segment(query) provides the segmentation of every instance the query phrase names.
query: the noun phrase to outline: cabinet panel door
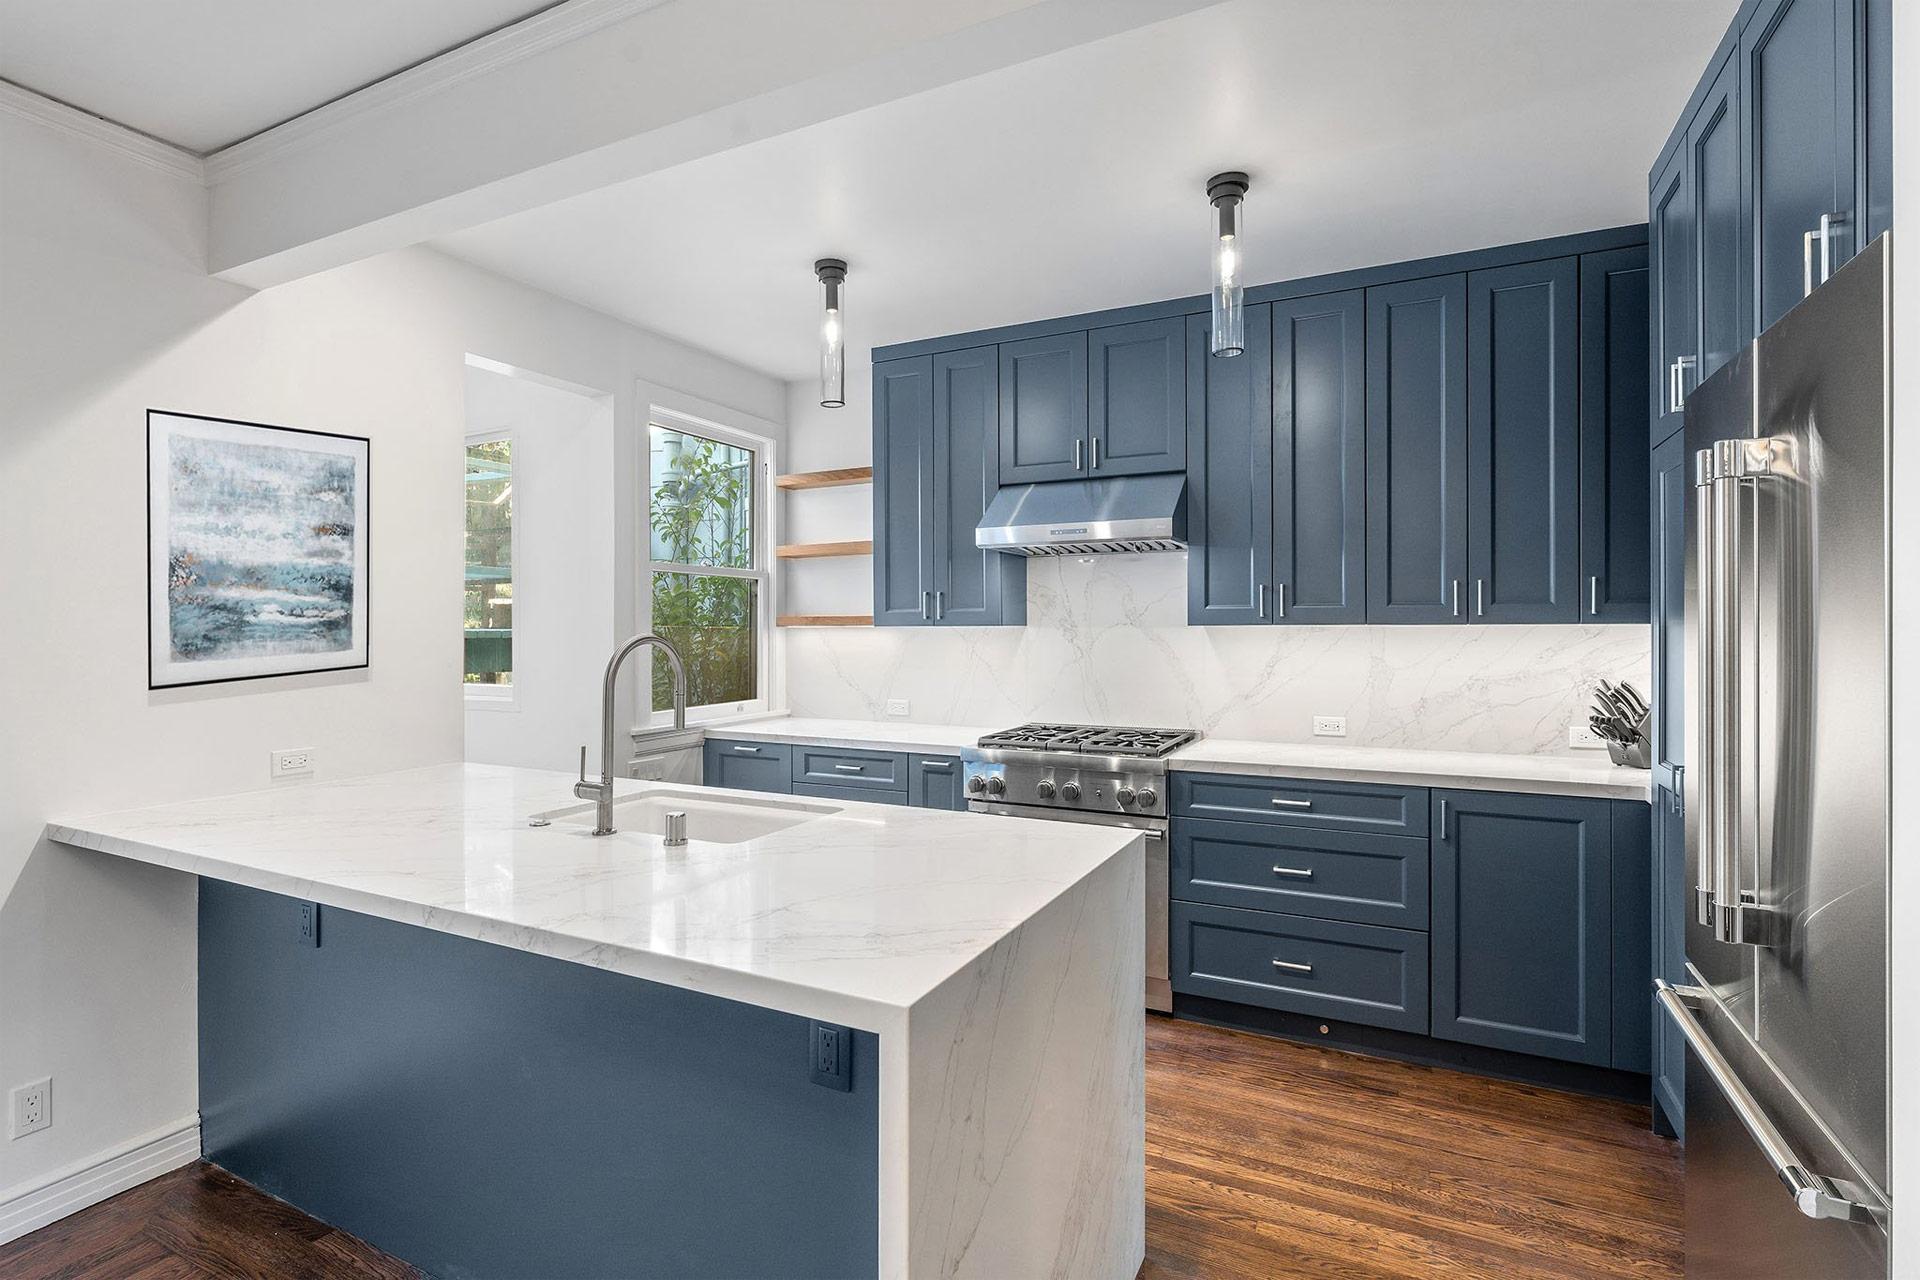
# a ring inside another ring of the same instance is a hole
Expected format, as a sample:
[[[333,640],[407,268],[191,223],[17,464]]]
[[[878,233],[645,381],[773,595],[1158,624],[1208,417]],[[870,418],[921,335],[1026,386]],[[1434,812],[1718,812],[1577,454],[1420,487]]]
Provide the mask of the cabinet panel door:
[[[1476,622],[1575,622],[1579,616],[1579,516],[1578,263],[1571,257],[1470,273],[1468,278],[1469,348],[1469,560],[1472,582],[1470,613]]]
[[[998,383],[999,365],[997,348],[990,346],[932,356],[932,474],[934,493],[934,621],[941,625],[990,625],[1025,622],[1025,558],[979,549],[974,538],[981,516],[999,487]]]
[[[1610,851],[1612,931],[1611,964],[1611,1065],[1617,1069],[1645,1073],[1651,1071],[1650,1052],[1654,1019],[1665,1015],[1657,1012],[1653,1002],[1652,971],[1652,912],[1654,908],[1651,823],[1649,804],[1639,801],[1617,800],[1610,802]]]
[[[1741,137],[1746,141],[1743,170],[1744,203],[1752,235],[1752,332],[1762,332],[1804,296],[1805,233],[1818,231],[1823,214],[1847,219],[1833,230],[1827,248],[1834,266],[1851,254],[1857,228],[1853,225],[1854,163],[1853,40],[1854,0],[1767,0],[1750,16],[1741,38]],[[1816,239],[1814,271],[1818,283],[1819,253]]]
[[[1368,621],[1374,623],[1445,623],[1463,617],[1461,592],[1467,561],[1467,459],[1466,278],[1457,274],[1367,289],[1366,394]]]
[[[1749,268],[1750,228],[1742,201],[1738,111],[1739,59],[1727,57],[1688,130],[1688,154],[1693,186],[1699,361],[1684,385],[1689,390],[1721,367],[1754,336],[1749,300],[1753,273]]]
[[[703,785],[786,794],[790,789],[790,747],[781,743],[749,743],[707,738],[703,746]]]
[[[1647,253],[1636,247],[1581,257],[1581,390],[1580,423],[1581,458],[1580,615],[1586,621],[1633,623],[1648,621],[1650,592],[1648,455],[1649,277]]]
[[[1000,483],[1019,484],[1071,478],[1085,474],[1088,428],[1087,334],[1080,332],[1027,339],[999,345],[1000,443]]]
[[[1684,438],[1676,435],[1653,452],[1650,485],[1650,555],[1652,574],[1652,699],[1654,711],[1650,733],[1655,783],[1678,792],[1683,789],[1678,771],[1685,765],[1685,700],[1686,662],[1684,618],[1687,518],[1687,496],[1690,486]]]
[[[1610,950],[1610,811],[1605,800],[1436,789],[1432,857],[1433,1036],[1599,1066],[1611,1062]]]
[[[1366,621],[1366,463],[1364,293],[1357,290],[1272,304],[1273,495],[1271,500],[1274,542],[1269,617],[1277,621],[1308,624],[1353,623]]]
[[[878,362],[873,369],[874,554],[874,617],[876,625],[924,625],[932,620],[934,503],[932,441],[932,361],[928,356]]]
[[[915,807],[960,811],[966,810],[966,799],[963,784],[963,773],[959,760],[955,757],[914,755],[909,758],[908,803]]]
[[[1185,467],[1186,395],[1185,317],[1178,316],[1093,330],[1088,336],[1089,474],[1121,475],[1184,471]]]
[[[1187,429],[1189,540],[1188,567],[1188,620],[1191,625],[1253,624],[1265,621],[1272,608],[1264,593],[1272,581],[1271,384],[1270,306],[1260,304],[1246,309],[1246,352],[1238,358],[1214,358],[1208,353],[1209,316],[1186,317],[1189,395]]]
[[[1656,443],[1679,431],[1684,420],[1679,405],[1687,385],[1688,363],[1698,361],[1699,351],[1696,305],[1696,243],[1692,176],[1687,149],[1682,146],[1653,181],[1650,196],[1650,261],[1652,269],[1650,332],[1653,355],[1651,372],[1652,438]]]
[[[1685,942],[1687,911],[1684,811],[1678,798],[1663,787],[1655,786],[1652,805],[1653,839],[1651,973],[1676,985],[1686,985]],[[1686,1052],[1684,1036],[1663,1012],[1653,1019],[1650,1058],[1654,1094],[1663,1112],[1676,1129],[1684,1131]]]

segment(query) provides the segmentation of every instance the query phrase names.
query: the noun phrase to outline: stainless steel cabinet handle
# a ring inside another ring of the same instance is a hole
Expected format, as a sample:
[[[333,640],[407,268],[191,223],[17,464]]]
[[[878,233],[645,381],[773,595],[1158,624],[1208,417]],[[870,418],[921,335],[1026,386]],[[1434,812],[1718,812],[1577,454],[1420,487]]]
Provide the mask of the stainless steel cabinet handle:
[[[1663,979],[1655,979],[1657,998],[1762,1153],[1802,1214],[1810,1218],[1865,1222],[1875,1221],[1874,1207],[1855,1197],[1859,1188],[1813,1173],[1794,1152],[1785,1137],[1770,1120],[1702,1026],[1690,1003],[1712,998],[1703,988],[1675,987]]]
[[[1589,614],[1597,617],[1599,610],[1598,606],[1599,580],[1598,576],[1590,576],[1589,603]]]
[[[864,771],[864,766],[859,765],[837,764],[833,766],[837,771],[853,773],[860,773]]]
[[[932,621],[932,592],[923,592],[923,620]]]
[[[1276,865],[1272,867],[1273,874],[1291,878],[1312,879],[1314,872],[1310,869],[1294,868]]]
[[[1266,618],[1266,602],[1267,588],[1265,583],[1257,584],[1256,616],[1262,619]]]
[[[1475,578],[1475,616],[1484,616],[1485,612],[1484,605],[1484,578]]]
[[[1090,451],[1091,457],[1091,470],[1098,470],[1100,463],[1100,440],[1096,437],[1092,439]]]
[[[1283,581],[1277,588],[1277,617],[1282,618],[1287,617],[1286,595],[1287,587]]]
[[[1272,963],[1275,968],[1297,973],[1310,974],[1314,971],[1311,964],[1287,961],[1275,958]]]
[[[1686,386],[1686,373],[1697,366],[1697,356],[1684,355],[1675,358],[1669,370],[1668,399],[1668,412],[1679,412],[1683,410],[1687,391]]]
[[[944,762],[922,761],[921,768],[925,771],[930,771],[951,772],[953,766],[949,763]]]
[[[1814,267],[1815,241],[1820,235],[1819,230],[1809,230],[1803,233],[1803,298],[1810,295],[1815,286],[1815,271]]]
[[[1452,579],[1451,584],[1451,614],[1456,617],[1460,616],[1460,607],[1459,592],[1460,584],[1458,579]]]
[[[1075,439],[1073,446],[1073,465],[1075,470],[1083,470],[1083,440]]]
[[[933,619],[937,621],[942,620],[944,615],[944,590],[935,590],[934,597]]]
[[[1448,829],[1449,802],[1443,798],[1438,801],[1439,838],[1443,841],[1447,839]]]
[[[1279,797],[1271,798],[1271,804],[1276,807],[1303,809],[1310,809],[1313,801],[1306,799],[1298,799]]]
[[[1681,765],[1672,765],[1670,769],[1674,787],[1670,793],[1670,810],[1677,815],[1685,812],[1685,767]]]
[[[1824,213],[1820,219],[1818,233],[1820,244],[1820,279],[1823,283],[1831,277],[1834,266],[1832,247],[1832,236],[1835,228],[1848,225],[1848,218],[1843,213]]]
[[[757,746],[737,745],[732,748],[735,752],[742,753],[750,753],[757,754],[763,749]]]

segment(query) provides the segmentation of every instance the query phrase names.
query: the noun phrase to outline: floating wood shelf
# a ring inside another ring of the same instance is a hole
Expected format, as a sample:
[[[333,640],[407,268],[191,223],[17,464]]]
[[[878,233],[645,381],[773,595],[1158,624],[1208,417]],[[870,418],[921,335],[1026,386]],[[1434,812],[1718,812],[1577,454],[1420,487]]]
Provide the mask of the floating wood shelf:
[[[871,466],[862,466],[783,475],[776,478],[776,487],[783,490],[804,490],[870,483],[874,477]]]
[[[870,555],[873,550],[873,541],[865,540],[793,544],[780,546],[775,550],[779,559],[797,559],[827,557],[840,557]]]
[[[873,615],[780,615],[777,619],[777,625],[784,627],[869,627],[873,625]]]

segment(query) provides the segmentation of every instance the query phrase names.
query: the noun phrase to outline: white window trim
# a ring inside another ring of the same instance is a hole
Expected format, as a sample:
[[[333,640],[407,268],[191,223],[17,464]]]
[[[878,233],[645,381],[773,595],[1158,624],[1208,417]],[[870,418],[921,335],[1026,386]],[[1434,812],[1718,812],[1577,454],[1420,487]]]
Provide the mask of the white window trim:
[[[756,698],[743,701],[687,706],[687,720],[690,725],[765,715],[773,705],[770,692],[774,675],[776,601],[771,549],[776,534],[773,504],[776,442],[767,436],[685,412],[654,401],[647,404],[640,450],[640,470],[636,604],[643,630],[651,630],[652,577],[655,572],[688,572],[751,579],[758,581],[756,629]],[[654,424],[752,451],[755,461],[752,525],[753,567],[746,569],[658,562],[652,560],[651,497],[653,490],[650,429]],[[671,726],[672,710],[649,711],[645,700],[640,703],[649,727]]]
[[[519,683],[517,670],[506,686],[461,683],[466,705],[469,709],[508,712],[519,712]],[[523,597],[520,573],[523,563],[521,553],[521,521],[516,500],[510,530],[510,555],[513,571],[515,625],[513,629],[516,636]],[[480,443],[504,441],[508,444],[510,457],[517,469],[519,458],[518,431],[511,427],[466,432],[463,444],[463,469],[465,448]],[[464,676],[464,648],[462,666]],[[463,573],[465,563],[463,550]]]

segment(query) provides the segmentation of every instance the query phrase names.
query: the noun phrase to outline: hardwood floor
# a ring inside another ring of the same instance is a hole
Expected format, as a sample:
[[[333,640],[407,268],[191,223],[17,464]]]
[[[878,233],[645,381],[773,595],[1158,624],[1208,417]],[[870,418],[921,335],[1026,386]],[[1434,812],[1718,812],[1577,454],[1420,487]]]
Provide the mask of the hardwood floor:
[[[1679,1277],[1682,1269],[1679,1148],[1648,1133],[1645,1108],[1150,1017],[1148,1021],[1147,1258],[1141,1279],[1272,1277]],[[10,1280],[191,1280],[202,1277],[287,1280],[416,1278],[417,1271],[204,1163],[169,1174],[0,1248],[0,1277]]]

